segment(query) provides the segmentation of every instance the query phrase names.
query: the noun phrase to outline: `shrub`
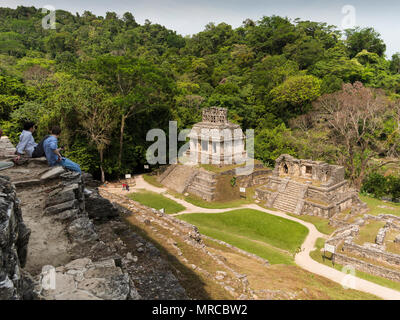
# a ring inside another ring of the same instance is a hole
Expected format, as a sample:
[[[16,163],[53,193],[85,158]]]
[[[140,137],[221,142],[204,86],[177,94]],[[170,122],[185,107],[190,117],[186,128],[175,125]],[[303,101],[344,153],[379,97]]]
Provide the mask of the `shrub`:
[[[367,193],[372,195],[373,197],[380,198],[385,195],[387,194],[387,178],[384,176],[378,173],[370,173],[364,180],[361,190],[361,192]]]

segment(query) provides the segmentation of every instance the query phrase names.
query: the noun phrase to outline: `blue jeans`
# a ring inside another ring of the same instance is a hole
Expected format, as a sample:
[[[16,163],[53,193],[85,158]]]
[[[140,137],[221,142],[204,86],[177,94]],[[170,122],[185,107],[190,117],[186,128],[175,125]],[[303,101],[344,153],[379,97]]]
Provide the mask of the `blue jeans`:
[[[68,159],[63,157],[61,161],[56,163],[58,164],[56,165],[60,165],[64,168],[69,170],[74,171],[81,173],[81,169],[79,165],[76,163]]]

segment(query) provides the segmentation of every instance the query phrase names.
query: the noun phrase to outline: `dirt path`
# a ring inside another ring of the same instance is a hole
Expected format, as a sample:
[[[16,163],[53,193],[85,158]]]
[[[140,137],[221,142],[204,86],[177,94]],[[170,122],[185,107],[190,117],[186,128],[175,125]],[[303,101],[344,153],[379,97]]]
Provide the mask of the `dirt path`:
[[[44,265],[51,265],[55,267],[68,263],[71,259],[67,251],[68,247],[68,240],[61,223],[54,221],[51,217],[42,215],[43,211],[43,204],[45,197],[40,188],[36,187],[17,191],[17,195],[21,202],[22,215],[25,223],[31,230],[31,234],[28,247],[28,255],[25,269],[33,275],[36,275],[40,273]]]
[[[140,189],[144,189],[162,194],[167,197],[186,207],[186,210],[172,216],[190,213],[220,213],[229,211],[240,208],[246,208],[253,209],[294,221],[304,225],[309,231],[307,236],[301,247],[301,251],[295,257],[296,264],[307,271],[320,275],[340,284],[345,284],[347,287],[372,294],[387,300],[400,300],[400,292],[362,279],[345,274],[337,270],[317,262],[310,257],[310,252],[315,250],[315,243],[318,238],[326,238],[327,236],[319,232],[313,224],[288,215],[282,212],[269,210],[261,207],[256,204],[252,204],[244,205],[240,207],[224,209],[209,209],[198,207],[182,199],[176,198],[169,194],[165,188],[158,188],[146,182],[141,175],[135,177],[135,186],[131,188],[134,191]],[[128,193],[120,188],[105,188],[109,191],[120,195]]]

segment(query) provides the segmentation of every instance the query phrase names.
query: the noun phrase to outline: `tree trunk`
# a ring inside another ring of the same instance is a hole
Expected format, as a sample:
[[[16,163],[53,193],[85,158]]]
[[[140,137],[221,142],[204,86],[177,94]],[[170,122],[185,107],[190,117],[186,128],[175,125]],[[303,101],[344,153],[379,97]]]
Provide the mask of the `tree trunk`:
[[[101,150],[99,151],[100,157],[100,162],[101,178],[101,182],[104,183],[105,181],[105,175],[103,165],[103,150]]]
[[[118,160],[118,169],[119,173],[120,173],[122,162],[123,143],[124,128],[125,124],[125,115],[122,115],[121,121],[120,138],[120,146]]]

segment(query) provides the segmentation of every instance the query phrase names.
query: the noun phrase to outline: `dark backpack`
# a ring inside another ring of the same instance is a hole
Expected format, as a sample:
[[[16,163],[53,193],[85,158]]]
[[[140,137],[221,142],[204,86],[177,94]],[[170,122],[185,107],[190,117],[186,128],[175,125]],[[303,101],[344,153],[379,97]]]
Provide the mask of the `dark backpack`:
[[[44,141],[51,135],[46,135],[35,148],[32,154],[32,158],[37,158],[45,156],[44,145]]]

